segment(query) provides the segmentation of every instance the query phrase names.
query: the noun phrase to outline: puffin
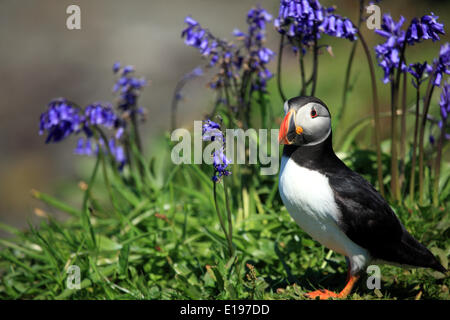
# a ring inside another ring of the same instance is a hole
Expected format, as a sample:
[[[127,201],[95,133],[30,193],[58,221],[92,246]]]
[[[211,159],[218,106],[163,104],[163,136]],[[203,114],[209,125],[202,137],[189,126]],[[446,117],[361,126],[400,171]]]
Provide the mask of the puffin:
[[[368,181],[345,165],[337,156],[333,149],[330,111],[324,102],[313,96],[302,96],[289,99],[284,104],[285,117],[281,124],[278,141],[284,145],[279,174],[279,192],[283,203],[293,220],[309,235],[324,246],[345,256],[348,268],[347,283],[341,292],[337,293],[323,289],[307,293],[307,297],[314,299],[346,298],[368,265],[389,264],[409,268],[425,267],[447,274],[446,270],[429,250],[409,233],[386,201]]]

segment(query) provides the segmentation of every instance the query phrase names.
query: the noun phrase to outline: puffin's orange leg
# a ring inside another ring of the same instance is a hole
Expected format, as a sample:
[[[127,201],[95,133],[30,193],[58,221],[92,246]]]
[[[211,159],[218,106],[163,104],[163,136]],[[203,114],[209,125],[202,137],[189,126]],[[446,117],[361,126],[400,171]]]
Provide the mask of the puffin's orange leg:
[[[346,285],[343,290],[339,293],[336,293],[325,289],[319,290],[314,291],[306,294],[307,297],[312,299],[316,299],[318,296],[320,300],[325,300],[331,298],[343,298],[347,297],[350,293],[354,285],[358,280],[360,276],[356,276],[350,275],[350,271],[348,274],[348,281]]]

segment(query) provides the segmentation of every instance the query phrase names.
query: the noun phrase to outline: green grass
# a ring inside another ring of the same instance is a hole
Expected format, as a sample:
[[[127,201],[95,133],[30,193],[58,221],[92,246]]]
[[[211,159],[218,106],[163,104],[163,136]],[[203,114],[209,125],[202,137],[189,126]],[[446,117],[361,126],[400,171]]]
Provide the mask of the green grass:
[[[147,177],[134,177],[142,180],[131,187],[110,175],[114,206],[110,202],[107,191],[99,175],[88,192],[87,211],[71,207],[47,195],[35,192],[34,196],[53,208],[70,213],[71,218],[63,222],[54,220],[43,206],[48,218],[43,218],[39,226],[22,231],[4,225],[0,227],[14,235],[10,238],[0,240],[0,299],[305,299],[303,293],[320,288],[340,291],[345,283],[346,267],[344,257],[330,252],[308,236],[296,225],[282,205],[277,192],[277,176],[261,177],[257,188],[237,189],[233,192],[234,235],[233,240],[236,251],[234,258],[229,259],[225,240],[219,225],[212,198],[212,181],[207,173],[211,168],[193,165],[176,167],[161,161],[148,168]],[[405,270],[390,266],[382,266],[382,288],[374,291],[367,289],[365,275],[348,299],[449,299],[450,280],[433,271],[421,269]],[[400,207],[394,208],[410,232],[436,254],[444,266],[448,267],[450,220],[444,209],[428,206],[411,210]],[[67,269],[71,265],[78,265],[81,271],[81,290],[66,289]],[[357,170],[363,156],[352,153],[346,162]],[[224,205],[221,192],[222,184],[218,184],[219,204]],[[361,172],[370,179],[371,169]],[[154,184],[148,183],[146,179],[152,179]]]

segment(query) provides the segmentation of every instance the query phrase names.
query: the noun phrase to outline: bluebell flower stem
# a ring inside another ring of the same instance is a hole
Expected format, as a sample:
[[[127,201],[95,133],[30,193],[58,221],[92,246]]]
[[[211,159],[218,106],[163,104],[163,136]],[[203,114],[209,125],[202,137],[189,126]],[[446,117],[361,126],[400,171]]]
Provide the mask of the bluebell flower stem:
[[[277,67],[277,85],[279,94],[283,102],[287,100],[282,87],[282,73],[281,75],[282,69],[282,60],[284,44],[284,39],[285,35],[283,33],[280,38],[280,42],[279,49]]]
[[[383,180],[383,176],[381,154],[381,148],[380,133],[381,131],[379,115],[379,103],[376,83],[376,79],[375,72],[370,51],[366,42],[360,31],[358,29],[358,36],[360,40],[364,50],[367,60],[369,68],[371,80],[372,91],[374,124],[375,128],[374,133],[376,149],[377,157],[377,173],[379,189],[380,194],[384,197],[385,196]]]
[[[264,92],[260,91],[258,93],[258,101],[260,106],[263,111],[262,110],[263,124],[264,128],[270,129],[269,128],[272,122],[272,110],[269,106],[268,108],[266,102],[264,95]]]
[[[300,96],[304,96],[305,94],[306,87],[305,80],[305,74],[304,61],[304,57],[303,48],[301,43],[301,39],[300,38],[299,45],[299,61],[301,80],[301,85]]]
[[[423,111],[422,119],[420,127],[419,138],[419,204],[422,205],[424,204],[424,143],[425,127],[430,104],[433,93],[435,85],[433,84],[436,74],[434,69],[430,76],[425,96]]]
[[[232,243],[233,231],[232,214],[231,210],[230,201],[228,193],[226,181],[226,177],[223,177],[222,182],[223,180],[223,183],[225,198],[227,214],[228,224],[229,244],[230,246],[230,256],[232,257],[234,254],[234,248]]]
[[[209,114],[207,118],[213,118],[214,114],[217,112],[217,108],[219,107],[222,102],[222,91],[219,90],[217,93],[217,98],[213,109],[210,114]]]
[[[96,241],[95,234],[91,223],[90,216],[90,211],[88,205],[88,203],[92,187],[95,181],[98,170],[98,169],[100,162],[100,156],[97,156],[96,162],[91,176],[88,182],[87,187],[84,194],[82,208],[82,224],[84,224],[84,227],[87,228],[91,238],[92,243],[94,248],[97,246]]]
[[[346,70],[344,82],[344,86],[342,100],[342,105],[337,115],[335,123],[339,123],[343,116],[344,116],[347,104],[347,99],[349,88],[350,79],[351,71],[357,46],[358,42],[356,39],[352,44],[352,48],[349,57]],[[359,30],[361,26],[363,20],[364,6],[364,0],[360,0],[359,15],[357,29]]]
[[[400,136],[400,169],[399,186],[400,192],[402,195],[404,180],[405,182],[405,166],[406,144],[406,117],[407,111],[406,113],[407,97],[407,77],[408,73],[404,71],[403,75],[402,92],[402,106]]]
[[[233,256],[233,251],[232,242],[227,231],[223,217],[219,207],[217,196],[217,183],[213,181],[213,196],[217,215],[218,215],[220,225],[227,241],[230,258]]]
[[[399,201],[399,197],[397,192],[398,188],[398,167],[397,144],[397,113],[396,94],[397,96],[395,85],[392,81],[391,84],[391,184],[390,182],[391,189],[391,195],[395,201]]]
[[[135,105],[132,109],[131,115],[131,119],[132,123],[134,137],[133,137],[136,143],[138,149],[142,154],[142,145],[139,130],[138,126],[137,113],[137,109]]]
[[[116,162],[112,154],[112,150],[110,148],[108,143],[108,139],[106,135],[100,127],[96,126],[94,126],[94,129],[97,131],[101,138],[104,142],[105,147],[107,151],[107,153],[111,163],[111,167],[113,168],[113,171],[117,177],[120,177],[121,176],[119,170],[118,170]],[[100,146],[99,148],[99,153],[100,151]],[[128,159],[129,161],[132,159]]]
[[[314,37],[313,56],[313,62],[312,85],[311,94],[309,95],[314,96],[315,94],[316,89],[318,74],[318,54],[319,54],[317,34],[317,24],[318,23],[314,22]]]
[[[239,109],[238,111],[239,115],[239,119],[240,119],[243,124],[244,122],[245,114],[246,112],[245,107],[246,109],[246,98],[245,100],[246,94],[246,89],[248,85],[248,80],[249,72],[245,71],[242,78],[241,85],[237,94],[237,98],[239,103]]]
[[[434,169],[435,169],[434,175],[433,188],[433,206],[438,208],[439,204],[439,182],[441,165],[442,151],[444,142],[444,138],[446,133],[446,128],[444,124],[442,124],[440,135],[437,147],[437,152]]]
[[[395,201],[400,201],[399,165],[398,160],[398,147],[397,118],[397,110],[399,98],[399,91],[400,79],[403,72],[402,70],[402,66],[404,62],[404,54],[406,47],[406,38],[402,45],[399,62],[397,70],[395,77],[391,82],[391,195]]]
[[[133,139],[136,144],[139,153],[142,154],[143,148],[142,150],[142,145],[138,126],[137,111],[137,107],[133,106],[131,110],[132,110],[131,115],[131,119],[133,131]],[[141,162],[142,161],[137,161],[137,167],[141,176],[145,176],[145,171]],[[131,163],[131,158],[130,161]]]
[[[105,184],[108,194],[111,203],[114,209],[117,210],[116,201],[115,203],[115,198],[113,195],[112,188],[109,179],[107,171],[107,168],[105,159],[105,155],[101,149],[99,149],[99,156],[101,160],[101,162],[104,180]]]
[[[420,83],[418,80],[416,91],[416,99],[415,118],[415,122],[413,142],[412,152],[411,165],[410,181],[409,190],[410,200],[412,204],[414,202],[415,192],[415,183],[416,169],[417,147],[418,131],[419,127],[420,109]]]
[[[347,103],[347,99],[349,88],[349,84],[350,80],[351,70],[355,54],[358,41],[353,42],[353,43],[349,58],[347,65],[344,81],[344,86],[342,98],[342,104],[340,109],[336,117],[335,123],[339,123],[342,118],[344,115],[346,109]]]
[[[174,131],[176,128],[176,116],[179,98],[179,94],[181,90],[185,84],[185,82],[184,80],[180,80],[176,85],[173,95],[171,105],[171,131]]]

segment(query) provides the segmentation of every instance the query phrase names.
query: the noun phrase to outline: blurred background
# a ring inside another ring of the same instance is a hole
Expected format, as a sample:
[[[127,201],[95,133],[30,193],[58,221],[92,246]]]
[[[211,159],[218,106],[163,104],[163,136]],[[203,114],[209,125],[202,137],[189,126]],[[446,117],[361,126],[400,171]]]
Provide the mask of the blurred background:
[[[136,66],[137,74],[149,79],[149,86],[144,89],[140,104],[147,109],[148,117],[142,128],[146,153],[158,152],[154,146],[169,128],[171,99],[175,85],[183,75],[203,62],[195,49],[185,46],[180,36],[185,15],[190,15],[217,35],[231,40],[233,28],[246,29],[245,17],[248,10],[259,3],[276,17],[279,4],[279,0],[155,0],[141,1],[97,0],[93,1],[39,0],[0,0],[0,7],[0,193],[0,222],[20,227],[37,220],[34,209],[42,204],[32,199],[29,191],[34,188],[75,204],[81,200],[81,192],[75,192],[78,182],[87,178],[85,174],[93,165],[93,160],[74,155],[75,139],[62,143],[45,145],[45,137],[38,135],[39,116],[53,97],[65,97],[83,106],[95,101],[113,101],[112,88],[114,80],[112,66],[115,61]],[[321,57],[317,95],[329,105],[332,111],[340,105],[343,85],[342,81],[351,44],[345,40],[325,38],[333,48],[333,57],[326,53]],[[337,125],[337,135],[360,118],[371,113],[371,94],[366,62],[362,50],[358,47],[352,77],[354,88],[348,99],[348,110],[341,123]],[[213,95],[205,86],[208,81],[208,73],[185,87],[184,98],[179,107],[179,126],[190,127],[194,119],[200,120],[205,112],[212,109]],[[450,20],[450,1],[402,1],[383,1],[379,4],[383,13],[390,12],[396,20],[402,14],[407,20],[433,11],[446,26],[447,33]],[[289,96],[297,95],[299,82],[297,59],[286,49],[283,71],[283,83]],[[439,52],[440,45],[449,39],[446,35],[440,43],[417,44],[408,54],[414,59],[431,61]],[[355,0],[320,1],[325,6],[336,5],[339,14],[357,21],[359,1]],[[81,30],[67,30],[66,25],[66,9],[71,3],[81,7]],[[282,114],[282,104],[272,79],[269,89],[275,112]],[[380,81],[379,86],[382,110],[389,110],[389,87]],[[372,148],[371,127],[358,135],[358,142],[368,148]],[[362,28],[371,49],[383,39],[364,27]],[[278,52],[278,35],[271,27],[268,31],[268,47]],[[432,114],[437,114],[440,91],[434,97]],[[389,134],[389,119],[384,119],[384,137]],[[409,103],[413,103],[414,92],[409,92]],[[378,80],[382,78],[382,71],[377,67]],[[276,66],[273,62],[270,69],[275,72]]]

